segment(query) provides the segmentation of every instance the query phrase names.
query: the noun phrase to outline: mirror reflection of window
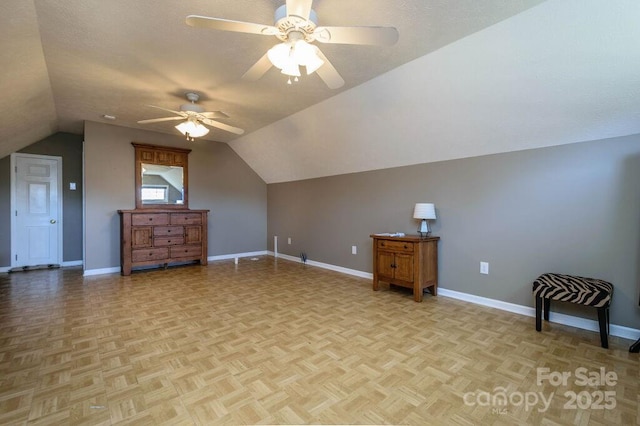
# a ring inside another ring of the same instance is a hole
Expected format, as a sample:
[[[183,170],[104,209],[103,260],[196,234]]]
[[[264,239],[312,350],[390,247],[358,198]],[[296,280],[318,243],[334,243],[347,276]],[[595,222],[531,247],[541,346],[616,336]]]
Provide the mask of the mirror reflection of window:
[[[150,204],[163,203],[167,203],[169,202],[168,198],[169,188],[167,185],[144,185],[141,190],[141,195],[143,203]]]
[[[142,193],[141,195],[143,204],[184,204],[183,195],[183,168],[176,166],[170,166],[142,163]]]

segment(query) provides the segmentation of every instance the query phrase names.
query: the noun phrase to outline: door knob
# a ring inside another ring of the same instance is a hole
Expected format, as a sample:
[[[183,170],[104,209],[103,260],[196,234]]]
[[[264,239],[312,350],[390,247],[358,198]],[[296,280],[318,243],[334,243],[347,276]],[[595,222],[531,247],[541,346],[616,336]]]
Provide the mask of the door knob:
[[[55,224],[56,222],[56,220],[55,219],[51,219],[50,222],[51,224]]]

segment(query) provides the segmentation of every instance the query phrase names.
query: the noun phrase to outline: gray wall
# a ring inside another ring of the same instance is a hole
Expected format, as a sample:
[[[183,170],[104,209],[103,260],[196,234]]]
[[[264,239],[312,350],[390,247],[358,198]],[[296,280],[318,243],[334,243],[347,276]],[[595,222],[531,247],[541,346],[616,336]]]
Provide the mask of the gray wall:
[[[193,149],[189,156],[189,207],[193,209],[210,209],[209,220],[208,256],[266,250],[266,222],[267,188],[264,182],[227,144],[201,140],[187,142],[180,134],[170,135],[92,122],[85,122],[86,249],[85,270],[119,267],[120,260],[119,233],[119,220],[117,209],[135,209],[134,178],[134,149],[130,142],[135,142],[180,147]]]
[[[52,135],[19,151],[23,153],[54,156],[62,157],[63,201],[63,261],[77,261],[82,260],[82,162],[83,136],[60,132]],[[8,267],[11,263],[10,255],[11,245],[10,214],[10,155],[0,160],[0,267]],[[69,182],[75,182],[77,186],[75,192],[69,189]]]
[[[0,267],[9,267],[11,264],[11,237],[10,214],[11,207],[10,202],[11,187],[10,186],[10,156],[0,158]]]
[[[638,306],[638,285],[640,278],[640,135],[619,138],[329,177],[268,185],[268,245],[273,250],[273,236],[278,235],[279,252],[297,257],[302,250],[312,260],[372,273],[371,243],[370,234],[380,232],[402,232],[415,234],[419,223],[411,217],[415,202],[435,202],[438,216],[432,227],[434,235],[440,236],[439,261],[440,284],[443,288],[532,307],[531,283],[542,272],[559,272],[611,280],[616,285],[611,314],[613,323],[636,328],[640,327],[640,310]],[[569,305],[553,307],[559,311],[594,319],[595,310]],[[479,261],[490,262],[490,275],[479,275]],[[351,245],[358,246],[358,255],[351,255]],[[292,237],[292,245],[287,244],[287,237]]]

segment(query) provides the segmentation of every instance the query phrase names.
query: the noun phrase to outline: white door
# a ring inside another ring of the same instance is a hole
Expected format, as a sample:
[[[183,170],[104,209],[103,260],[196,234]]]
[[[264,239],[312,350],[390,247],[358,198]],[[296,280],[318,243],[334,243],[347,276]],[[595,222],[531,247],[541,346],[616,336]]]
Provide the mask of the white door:
[[[62,263],[62,206],[61,169],[62,159],[58,157],[43,156],[24,154],[12,154],[13,181],[12,190],[12,267],[20,267],[42,265],[52,265]]]

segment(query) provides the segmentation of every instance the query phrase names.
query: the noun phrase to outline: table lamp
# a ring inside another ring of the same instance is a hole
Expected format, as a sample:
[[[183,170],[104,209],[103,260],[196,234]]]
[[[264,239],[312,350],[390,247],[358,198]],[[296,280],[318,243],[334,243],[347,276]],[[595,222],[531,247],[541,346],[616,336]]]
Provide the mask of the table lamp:
[[[416,219],[421,219],[421,223],[418,229],[418,231],[421,237],[427,237],[431,232],[429,227],[428,220],[435,220],[436,218],[435,205],[432,203],[416,203],[415,205],[413,217]]]

